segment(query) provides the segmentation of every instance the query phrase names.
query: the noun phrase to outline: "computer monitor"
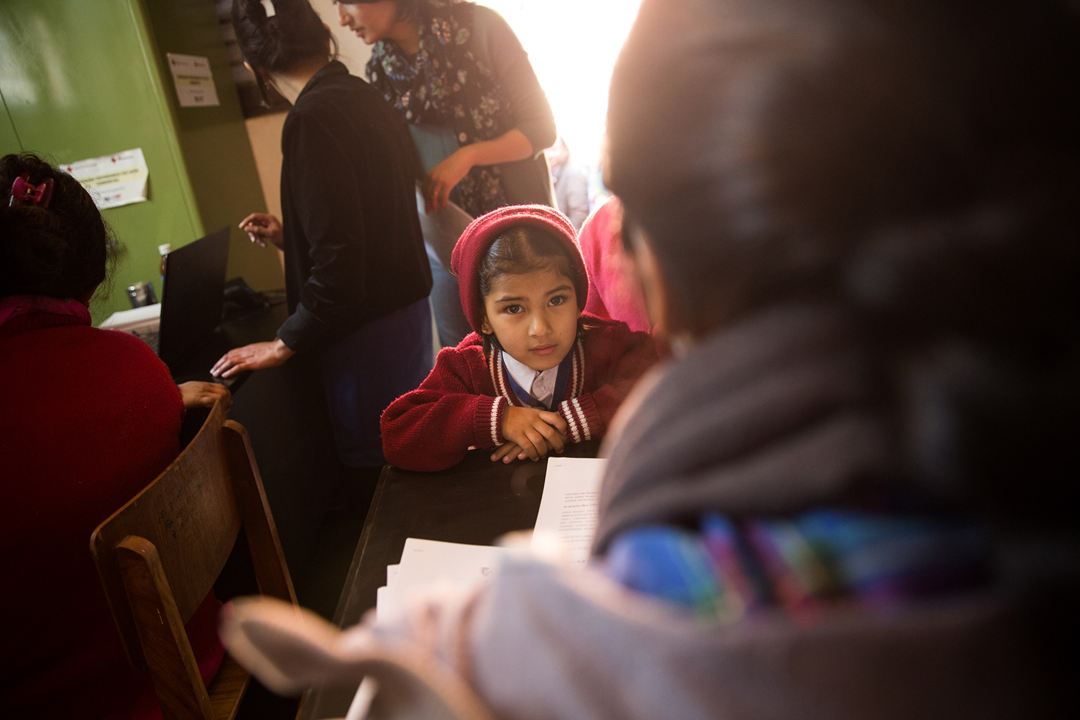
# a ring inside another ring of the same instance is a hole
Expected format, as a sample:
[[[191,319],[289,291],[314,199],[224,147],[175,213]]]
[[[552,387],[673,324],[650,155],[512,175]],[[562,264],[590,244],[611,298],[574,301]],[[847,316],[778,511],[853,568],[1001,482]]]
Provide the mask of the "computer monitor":
[[[181,363],[188,359],[201,344],[208,340],[222,320],[223,292],[227,267],[230,233],[227,226],[165,255],[164,279],[159,334],[158,355],[174,374]]]

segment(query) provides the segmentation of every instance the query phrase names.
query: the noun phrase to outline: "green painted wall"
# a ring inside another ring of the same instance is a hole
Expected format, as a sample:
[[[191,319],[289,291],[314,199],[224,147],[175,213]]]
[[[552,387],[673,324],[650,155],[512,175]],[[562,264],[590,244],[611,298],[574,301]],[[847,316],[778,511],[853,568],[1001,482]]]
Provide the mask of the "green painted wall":
[[[9,118],[0,120],[0,152],[34,151],[59,164],[141,147],[149,169],[148,201],[102,212],[124,248],[108,296],[96,298],[91,308],[97,323],[116,310],[129,307],[123,288],[134,282],[152,280],[160,293],[158,244],[169,242],[177,248],[224,224],[235,226],[246,213],[265,207],[212,4],[206,0],[148,0],[155,13],[147,13],[142,0],[3,0],[0,10],[0,86]],[[211,56],[221,108],[178,109],[171,79],[165,68],[165,51]],[[253,252],[240,232],[235,230],[230,255],[230,275],[244,275],[257,289],[283,285],[275,260]],[[161,7],[175,10],[175,15],[159,13]]]
[[[275,255],[255,246],[237,226],[241,219],[251,212],[266,212],[266,207],[238,97],[232,77],[214,4],[211,0],[148,0],[142,3],[156,46],[155,59],[160,80],[166,89],[164,95],[188,172],[205,233],[227,224],[231,229],[229,277],[242,276],[256,289],[280,288],[285,284]],[[207,57],[210,61],[220,105],[216,107],[183,108],[179,106],[166,58],[167,52]]]
[[[0,155],[9,152],[4,148],[9,148],[12,150],[19,150],[21,148],[15,128],[10,118],[3,96],[2,87],[0,87]],[[2,38],[0,40],[0,49],[3,48]],[[3,58],[0,58],[0,65],[4,62]]]

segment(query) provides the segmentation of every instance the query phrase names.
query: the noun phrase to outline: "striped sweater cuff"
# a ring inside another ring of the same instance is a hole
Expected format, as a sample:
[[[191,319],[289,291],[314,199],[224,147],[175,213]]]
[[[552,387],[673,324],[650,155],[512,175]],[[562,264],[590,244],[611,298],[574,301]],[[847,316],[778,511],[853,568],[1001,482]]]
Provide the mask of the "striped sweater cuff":
[[[506,410],[507,403],[506,399],[500,396],[496,397],[485,396],[477,406],[475,418],[475,426],[477,441],[477,447],[495,447],[501,445],[505,440],[501,431],[502,423]]]
[[[604,431],[603,424],[593,400],[588,396],[577,397],[564,401],[558,405],[558,412],[568,424],[571,442],[578,443],[602,437]]]

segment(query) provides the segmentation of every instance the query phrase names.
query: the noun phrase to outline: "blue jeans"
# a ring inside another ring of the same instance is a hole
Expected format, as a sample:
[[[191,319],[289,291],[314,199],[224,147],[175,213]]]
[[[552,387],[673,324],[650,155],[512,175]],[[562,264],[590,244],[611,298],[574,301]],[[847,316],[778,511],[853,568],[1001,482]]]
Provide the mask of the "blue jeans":
[[[339,457],[347,466],[364,469],[384,465],[379,419],[386,407],[398,397],[418,387],[433,368],[433,349],[431,331],[431,315],[428,300],[424,299],[367,323],[326,350],[321,359],[325,394]]]
[[[439,342],[442,347],[456,347],[472,330],[463,312],[460,300],[458,279],[446,269],[429,246],[427,252],[433,280],[433,285],[430,297],[434,312]]]

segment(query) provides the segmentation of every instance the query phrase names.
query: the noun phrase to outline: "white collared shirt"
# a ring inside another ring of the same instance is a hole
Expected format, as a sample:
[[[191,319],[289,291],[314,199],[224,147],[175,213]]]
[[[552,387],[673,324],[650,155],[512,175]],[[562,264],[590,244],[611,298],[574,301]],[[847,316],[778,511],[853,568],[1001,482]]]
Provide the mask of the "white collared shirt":
[[[558,366],[545,371],[537,371],[518,361],[503,351],[502,358],[508,373],[518,385],[540,402],[550,409],[552,401],[559,370]]]

